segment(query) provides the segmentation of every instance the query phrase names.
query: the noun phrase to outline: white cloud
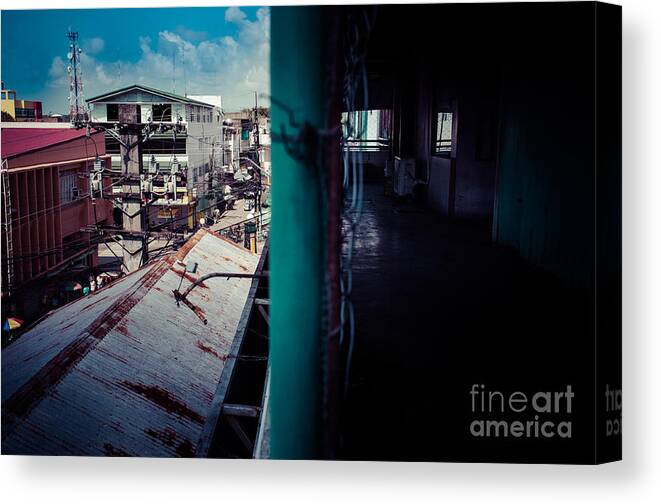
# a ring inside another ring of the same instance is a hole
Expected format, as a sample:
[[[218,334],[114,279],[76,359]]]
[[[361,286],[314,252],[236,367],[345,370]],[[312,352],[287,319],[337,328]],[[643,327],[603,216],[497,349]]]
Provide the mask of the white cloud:
[[[93,37],[95,38],[88,39],[83,42],[83,50],[90,54],[97,54],[103,51],[104,47],[105,47],[105,43],[104,39],[97,37]]]
[[[67,75],[66,65],[64,61],[61,57],[58,56],[53,59],[48,73],[52,80],[56,80],[62,77]]]
[[[268,8],[259,8],[256,20],[249,20],[243,11],[235,6],[225,11],[225,21],[236,26],[237,32],[235,36],[227,36],[217,39],[188,38],[186,28],[178,27],[176,32],[165,30],[161,31],[156,40],[141,36],[137,42],[140,57],[137,61],[100,61],[99,54],[104,48],[103,39],[90,39],[83,44],[82,69],[84,92],[86,98],[135,83],[139,83],[173,92],[173,54],[175,59],[174,89],[177,94],[223,95],[225,110],[238,110],[252,103],[251,92],[270,93],[269,61],[270,43],[270,17]],[[49,82],[43,93],[45,111],[67,112],[68,78],[65,59],[58,56],[53,59],[49,72]]]
[[[225,21],[231,23],[240,23],[245,22],[246,16],[244,12],[238,7],[232,6],[227,9],[225,13]]]

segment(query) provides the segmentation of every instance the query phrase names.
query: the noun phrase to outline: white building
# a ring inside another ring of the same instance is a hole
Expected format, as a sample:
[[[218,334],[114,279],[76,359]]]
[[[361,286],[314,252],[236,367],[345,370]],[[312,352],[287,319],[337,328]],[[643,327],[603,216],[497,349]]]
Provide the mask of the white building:
[[[220,170],[223,164],[223,124],[222,101],[220,96],[186,97],[136,84],[88,99],[91,119],[95,122],[119,122],[120,108],[124,105],[138,106],[138,114],[142,123],[180,123],[184,128],[184,132],[175,134],[171,131],[154,134],[143,146],[143,164],[146,169],[153,160],[159,163],[161,169],[167,169],[175,160],[180,163],[185,177],[185,195],[190,227],[207,208],[211,212],[216,203],[216,192],[214,172]],[[106,134],[106,150],[112,157],[112,168],[118,172],[121,168],[119,143],[110,134]],[[168,212],[150,212],[150,219],[153,223],[170,218]]]

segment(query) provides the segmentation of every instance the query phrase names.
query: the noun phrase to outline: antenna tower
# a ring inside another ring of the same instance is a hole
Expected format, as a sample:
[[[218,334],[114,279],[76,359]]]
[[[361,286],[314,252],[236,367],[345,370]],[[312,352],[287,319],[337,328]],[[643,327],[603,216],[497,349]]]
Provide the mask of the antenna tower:
[[[68,64],[67,69],[69,76],[69,108],[70,120],[73,122],[80,122],[86,120],[86,113],[84,101],[82,75],[80,61],[82,50],[78,45],[78,32],[70,31],[66,33],[69,41],[69,47],[67,55]]]

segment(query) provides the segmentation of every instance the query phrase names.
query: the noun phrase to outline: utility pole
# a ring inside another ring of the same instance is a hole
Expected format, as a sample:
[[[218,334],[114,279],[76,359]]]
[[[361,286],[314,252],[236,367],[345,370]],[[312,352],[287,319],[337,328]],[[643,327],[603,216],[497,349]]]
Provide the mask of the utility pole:
[[[259,168],[257,169],[258,179],[258,188],[255,195],[255,201],[254,203],[255,209],[259,216],[258,219],[260,228],[261,226],[261,159],[260,152],[259,129],[259,119],[258,96],[257,90],[254,93],[255,100],[254,117],[254,128],[255,156],[255,160]]]
[[[128,273],[135,271],[147,261],[148,253],[145,236],[146,212],[146,207],[143,208],[141,185],[141,176],[143,172],[142,146],[143,140],[140,119],[137,115],[137,105],[129,104],[121,104],[119,108],[119,121],[127,126],[121,135],[120,152],[122,163],[122,169],[125,179],[122,188],[123,232],[123,263]]]
[[[177,178],[181,173],[181,166],[175,157],[168,167],[163,171],[153,157],[149,167],[149,173],[145,174],[143,168],[143,151],[142,146],[155,132],[172,130],[176,142],[176,132],[181,129],[180,118],[174,124],[151,123],[142,124],[138,113],[138,104],[119,104],[119,122],[99,122],[87,121],[72,123],[75,128],[86,128],[89,132],[93,129],[106,132],[115,138],[120,145],[120,154],[122,166],[122,190],[119,196],[122,215],[122,230],[110,229],[108,234],[123,250],[122,257],[123,269],[129,273],[136,270],[146,263],[148,256],[148,237],[162,235],[161,231],[147,230],[148,212],[152,204],[165,197],[168,207],[171,202],[177,203]],[[87,232],[104,232],[96,224]],[[113,237],[118,234],[122,236],[121,242]],[[154,187],[161,187],[157,192]]]
[[[258,95],[256,90],[254,93],[255,98],[254,121],[255,126],[254,137],[256,152],[259,153],[259,118],[258,99]]]
[[[104,230],[96,223],[81,231],[97,233],[115,241],[123,250],[122,256],[123,268],[126,272],[132,272],[144,265],[148,258],[148,237],[162,235],[162,231],[148,231],[148,213],[152,204],[164,199],[168,207],[172,201],[177,203],[177,179],[181,174],[181,166],[175,156],[167,169],[161,170],[159,164],[153,157],[149,165],[149,173],[145,174],[143,168],[143,144],[156,133],[173,132],[173,143],[176,143],[176,133],[184,129],[180,115],[170,123],[155,122],[151,117],[146,123],[142,123],[139,112],[140,108],[137,103],[120,103],[118,121],[92,121],[82,104],[82,84],[79,73],[80,69],[79,60],[80,50],[77,46],[78,32],[69,32],[67,36],[70,42],[68,58],[71,63],[69,68],[70,80],[71,123],[74,128],[79,129],[86,128],[88,138],[93,130],[102,131],[111,136],[119,143],[122,171],[121,177],[122,189],[119,197],[122,214],[122,231],[115,228]],[[93,203],[96,190],[103,196],[102,167],[99,159],[99,169],[90,174],[90,185]],[[122,235],[122,240],[115,239],[115,235]]]

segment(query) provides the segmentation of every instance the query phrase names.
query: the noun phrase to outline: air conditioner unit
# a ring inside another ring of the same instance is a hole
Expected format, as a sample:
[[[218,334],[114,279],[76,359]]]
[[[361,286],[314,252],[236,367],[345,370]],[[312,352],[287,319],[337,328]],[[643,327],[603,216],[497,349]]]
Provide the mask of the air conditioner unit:
[[[412,194],[416,178],[415,175],[415,167],[416,163],[414,158],[403,158],[395,157],[394,165],[393,184],[394,191],[397,196],[406,196]]]

